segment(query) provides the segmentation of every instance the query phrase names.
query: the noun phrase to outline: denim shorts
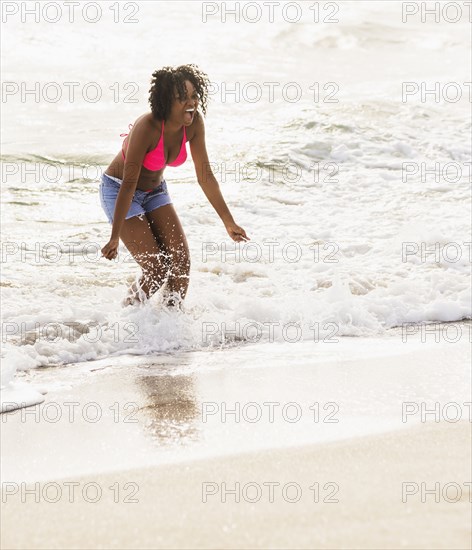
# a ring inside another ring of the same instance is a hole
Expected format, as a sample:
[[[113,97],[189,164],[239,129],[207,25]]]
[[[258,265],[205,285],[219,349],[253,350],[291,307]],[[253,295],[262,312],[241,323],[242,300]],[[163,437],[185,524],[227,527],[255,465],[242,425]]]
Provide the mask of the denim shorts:
[[[162,180],[159,186],[150,192],[148,192],[137,189],[134,195],[129,209],[125,219],[144,214],[162,206],[167,205],[172,203],[167,187],[166,181]],[[122,180],[113,177],[106,174],[101,175],[101,182],[99,188],[100,199],[102,208],[107,216],[109,223],[112,224],[116,200]]]

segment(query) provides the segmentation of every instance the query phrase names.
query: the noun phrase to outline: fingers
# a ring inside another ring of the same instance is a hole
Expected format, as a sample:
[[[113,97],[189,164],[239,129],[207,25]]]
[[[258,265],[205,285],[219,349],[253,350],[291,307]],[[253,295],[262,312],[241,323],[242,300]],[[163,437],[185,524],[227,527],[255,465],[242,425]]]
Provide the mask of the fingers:
[[[247,236],[245,230],[243,228],[239,228],[239,229],[236,234],[240,236],[240,240],[246,240],[244,241],[250,240]]]
[[[109,247],[107,244],[106,246],[102,248],[101,253],[102,251],[102,256],[109,260],[110,260],[114,259],[117,255],[117,249],[114,247]]]
[[[238,228],[232,228],[229,232],[230,235],[232,239],[236,242],[242,242],[250,240],[247,236],[245,230],[239,226],[235,226]]]
[[[242,227],[238,226],[237,225],[237,230],[236,232],[245,239],[248,240],[250,239],[247,236],[245,231]]]

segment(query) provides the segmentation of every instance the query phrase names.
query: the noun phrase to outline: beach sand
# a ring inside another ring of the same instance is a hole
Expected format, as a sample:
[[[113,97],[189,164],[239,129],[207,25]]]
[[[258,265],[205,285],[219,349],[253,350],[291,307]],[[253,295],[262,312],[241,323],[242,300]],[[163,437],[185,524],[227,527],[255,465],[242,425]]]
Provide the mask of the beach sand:
[[[212,353],[191,353],[150,358],[115,358],[31,374],[32,385],[40,381],[49,388],[43,404],[2,415],[2,548],[124,548],[234,548],[471,549],[471,423],[465,406],[458,422],[448,404],[469,402],[468,370],[470,346],[466,340],[453,345],[425,344],[417,340],[403,345],[396,337],[376,340],[344,339],[333,348],[302,346],[246,347]],[[440,416],[402,415],[402,403],[439,403]],[[263,403],[278,402],[271,423]],[[66,414],[65,403],[76,403],[72,421]],[[298,406],[303,415],[297,422],[289,421]],[[314,422],[314,403],[318,403],[321,422]],[[229,413],[239,402],[240,416]],[[263,417],[252,421],[259,405]],[[226,418],[220,414],[224,403],[228,410]],[[293,405],[281,415],[283,403]]]
[[[103,489],[103,497],[95,504],[79,496],[69,504],[65,496],[58,502],[21,503],[19,498],[10,497],[2,507],[2,548],[251,548],[448,549],[466,549],[471,547],[470,492],[464,482],[470,482],[471,452],[463,452],[470,437],[470,424],[462,422],[449,425],[425,425],[411,429],[335,443],[252,453],[180,464],[137,469],[76,479],[82,488],[85,483],[98,483]],[[448,495],[449,503],[440,495],[447,483],[457,483],[463,488],[459,501],[452,489]],[[416,483],[419,491],[402,499],[402,486],[404,482]],[[429,488],[441,483],[438,503],[434,494],[421,495],[421,482]],[[261,499],[256,503],[257,489],[243,488],[246,483],[257,483],[262,490]],[[121,495],[106,488],[113,486],[125,487],[125,483],[131,483]],[[239,504],[229,490],[237,488],[236,482],[240,483]],[[315,490],[311,488],[319,482],[319,503],[314,502]],[[270,499],[267,482],[278,483]],[[226,502],[222,502],[222,482],[227,484]],[[287,500],[301,498],[296,502],[289,502],[281,496],[285,484]],[[214,494],[208,494],[204,503],[202,486]],[[126,496],[139,502],[122,502]],[[96,494],[91,490],[89,497],[94,500]],[[296,482],[300,488],[286,486]]]

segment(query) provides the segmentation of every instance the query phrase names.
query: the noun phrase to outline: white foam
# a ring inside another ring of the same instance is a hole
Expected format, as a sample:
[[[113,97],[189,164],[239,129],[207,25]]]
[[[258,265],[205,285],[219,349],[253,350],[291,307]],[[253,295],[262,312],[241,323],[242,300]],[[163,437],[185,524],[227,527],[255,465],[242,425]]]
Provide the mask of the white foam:
[[[11,382],[1,387],[0,394],[0,412],[3,413],[30,406],[42,403],[45,399],[43,393],[32,387],[28,384],[23,382]],[[47,393],[44,389],[43,392]]]

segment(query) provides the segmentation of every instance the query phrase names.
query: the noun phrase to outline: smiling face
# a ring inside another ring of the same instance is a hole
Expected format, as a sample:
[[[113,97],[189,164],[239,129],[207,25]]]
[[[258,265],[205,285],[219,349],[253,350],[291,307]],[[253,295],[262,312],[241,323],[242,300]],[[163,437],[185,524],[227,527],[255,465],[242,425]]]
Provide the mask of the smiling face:
[[[175,97],[171,109],[170,118],[177,123],[187,126],[192,124],[198,105],[198,96],[194,86],[188,79],[184,83],[186,91],[186,97],[180,99],[175,91]]]

